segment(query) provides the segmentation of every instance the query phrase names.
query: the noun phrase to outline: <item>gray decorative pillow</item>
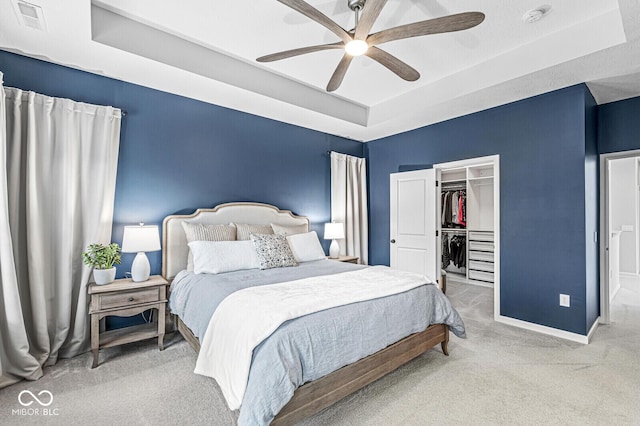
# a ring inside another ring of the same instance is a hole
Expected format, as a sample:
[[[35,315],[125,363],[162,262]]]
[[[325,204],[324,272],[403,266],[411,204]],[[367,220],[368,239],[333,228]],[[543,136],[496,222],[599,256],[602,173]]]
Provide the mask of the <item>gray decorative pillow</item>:
[[[295,259],[287,241],[286,236],[277,234],[251,234],[250,237],[254,244],[260,264],[260,269],[267,269],[293,266],[297,266]]]
[[[236,224],[232,223],[231,225],[235,226],[237,230],[236,239],[239,240],[250,240],[250,234],[272,234],[274,233],[270,225],[246,224]]]
[[[182,224],[188,244],[194,241],[232,241],[236,240],[236,228],[232,225],[218,225],[195,223],[183,221]],[[194,267],[193,256],[190,249],[189,250],[187,269],[189,271],[193,271]]]

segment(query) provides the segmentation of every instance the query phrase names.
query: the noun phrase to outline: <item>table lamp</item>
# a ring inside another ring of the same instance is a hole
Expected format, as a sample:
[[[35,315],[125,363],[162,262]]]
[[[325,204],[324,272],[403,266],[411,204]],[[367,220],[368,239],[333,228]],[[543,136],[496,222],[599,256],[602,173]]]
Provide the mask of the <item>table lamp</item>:
[[[161,249],[159,238],[159,231],[156,225],[146,226],[142,223],[138,226],[125,226],[122,245],[122,253],[137,253],[131,267],[132,281],[137,282],[146,281],[150,275],[150,264],[145,252],[156,251]]]
[[[333,222],[331,223],[325,223],[324,235],[324,239],[331,239],[332,241],[330,246],[329,255],[330,258],[334,259],[338,258],[340,253],[340,249],[336,240],[345,238],[344,227],[343,223],[337,223]]]

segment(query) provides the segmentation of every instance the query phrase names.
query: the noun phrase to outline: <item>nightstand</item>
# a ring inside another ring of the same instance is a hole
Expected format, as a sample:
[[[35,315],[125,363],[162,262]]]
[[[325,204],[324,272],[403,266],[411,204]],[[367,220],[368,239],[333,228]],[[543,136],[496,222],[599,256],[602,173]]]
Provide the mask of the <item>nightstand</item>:
[[[120,279],[105,285],[98,285],[91,283],[88,287],[88,292],[90,296],[91,336],[91,348],[93,352],[93,360],[92,369],[98,365],[99,349],[110,347],[157,337],[159,350],[163,350],[164,346],[166,298],[168,282],[160,276],[152,276],[145,282],[134,282],[130,279]],[[100,321],[107,316],[130,316],[137,315],[149,309],[157,309],[156,322],[107,331],[101,331]]]
[[[337,258],[332,259],[330,258],[328,259],[333,260],[348,263],[352,263],[357,264],[358,262],[359,257],[353,256],[342,256],[342,255]]]

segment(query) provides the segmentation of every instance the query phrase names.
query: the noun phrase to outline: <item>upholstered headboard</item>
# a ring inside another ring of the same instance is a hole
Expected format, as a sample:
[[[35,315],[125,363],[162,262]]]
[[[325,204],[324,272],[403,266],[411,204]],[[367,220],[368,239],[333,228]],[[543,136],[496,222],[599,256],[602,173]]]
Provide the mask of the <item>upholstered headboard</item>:
[[[188,249],[187,240],[181,223],[184,221],[196,223],[211,224],[221,224],[238,223],[268,225],[272,223],[288,226],[305,224],[309,230],[309,221],[307,217],[294,215],[291,211],[281,210],[274,206],[266,204],[245,202],[223,204],[207,209],[199,209],[189,215],[171,215],[166,217],[163,222],[163,238],[162,275],[167,279],[172,280],[177,273],[186,268],[188,255]]]

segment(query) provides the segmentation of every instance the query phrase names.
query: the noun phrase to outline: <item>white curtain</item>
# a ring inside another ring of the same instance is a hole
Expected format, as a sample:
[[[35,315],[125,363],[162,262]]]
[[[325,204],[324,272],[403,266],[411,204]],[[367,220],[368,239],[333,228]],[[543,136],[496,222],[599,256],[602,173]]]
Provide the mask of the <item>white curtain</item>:
[[[89,340],[86,287],[91,270],[82,264],[81,253],[90,242],[110,242],[119,142],[121,111],[115,108],[90,105],[0,86],[0,374],[0,388],[22,379],[35,380],[42,376],[42,366],[55,363],[59,357],[70,357],[88,350]]]
[[[366,163],[365,159],[334,152],[331,152],[331,211],[332,221],[344,224],[345,232],[345,239],[338,240],[341,255],[357,256],[361,264],[368,264],[368,233]]]

